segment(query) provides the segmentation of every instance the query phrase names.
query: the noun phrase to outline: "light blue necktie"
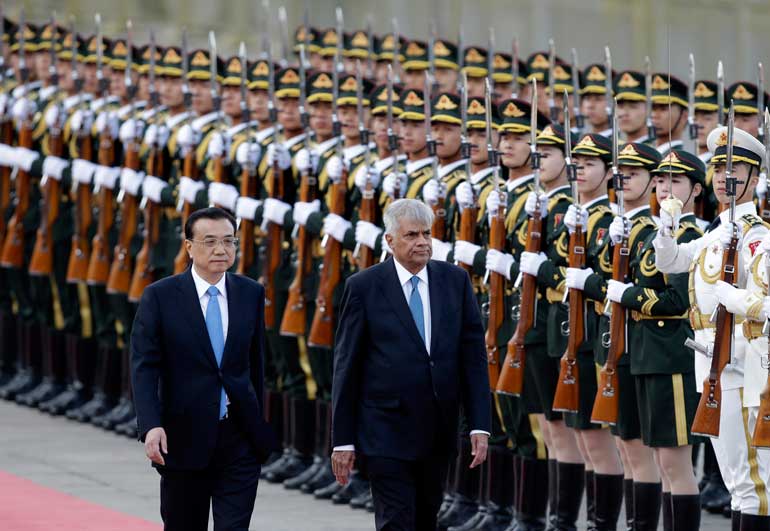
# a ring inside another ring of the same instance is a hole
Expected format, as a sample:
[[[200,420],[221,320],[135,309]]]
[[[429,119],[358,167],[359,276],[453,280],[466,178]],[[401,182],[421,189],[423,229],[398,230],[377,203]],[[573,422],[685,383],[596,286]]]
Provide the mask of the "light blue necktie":
[[[209,301],[207,307],[205,320],[215,358],[218,366],[221,366],[221,363],[225,344],[222,318],[218,301],[219,289],[215,286],[210,286],[207,291],[209,295]],[[227,410],[226,396],[224,386],[221,391],[220,410],[220,419],[225,417]]]
[[[412,291],[409,300],[409,307],[420,335],[425,343],[425,334],[424,315],[422,301],[418,289],[419,279],[417,276],[413,276],[410,280],[412,285]]]

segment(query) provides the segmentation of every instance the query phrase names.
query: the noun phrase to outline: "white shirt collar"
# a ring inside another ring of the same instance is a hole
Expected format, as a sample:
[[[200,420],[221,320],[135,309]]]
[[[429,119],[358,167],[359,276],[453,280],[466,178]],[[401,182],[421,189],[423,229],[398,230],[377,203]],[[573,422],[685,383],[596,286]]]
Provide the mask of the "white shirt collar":
[[[494,166],[490,166],[474,173],[471,177],[471,182],[473,185],[477,185],[488,176],[492,174],[494,170]]]
[[[243,130],[252,125],[255,122],[244,122],[230,127],[225,131],[225,135],[230,139],[238,133]]]
[[[189,112],[186,111],[172,116],[168,116],[166,121],[166,125],[169,129],[173,129],[175,127],[190,116]]]
[[[198,275],[194,266],[192,266],[191,269],[192,276],[194,281],[198,298],[200,299],[204,296],[211,285],[208,282]],[[221,295],[227,298],[226,287],[226,273],[221,276],[220,281],[215,284]]]
[[[433,157],[426,157],[421,159],[413,161],[408,161],[406,165],[406,171],[407,175],[408,175],[418,170],[431,163]]]
[[[399,280],[400,285],[403,286],[409,282],[410,282],[412,277],[416,276],[427,285],[428,283],[428,277],[427,266],[422,268],[415,276],[411,273],[404,267],[403,267],[394,256],[393,260]]]
[[[648,205],[643,205],[641,206],[625,212],[625,216],[627,219],[631,219],[637,214],[642,211],[646,209],[650,209]]]
[[[673,149],[675,149],[683,146],[683,140],[677,139],[670,142],[666,142],[656,147],[660,154],[664,155]]]
[[[274,133],[275,129],[273,126],[268,127],[268,128],[261,130],[256,133],[256,138],[257,142],[261,143],[262,142],[267,138]]]
[[[570,187],[569,185],[565,185],[556,188],[548,192],[547,192],[546,196],[549,198],[553,197],[556,194],[563,191],[568,192]]]
[[[439,177],[442,178],[449,174],[457,168],[465,164],[467,159],[461,159],[459,160],[439,167]]]
[[[289,149],[298,143],[304,141],[305,137],[306,137],[306,133],[302,133],[298,135],[284,141],[283,144],[286,149]]]
[[[753,202],[749,201],[750,202],[743,203],[736,205],[735,210],[735,220],[738,221],[742,217],[748,214],[756,215],[757,213],[756,208]],[[729,208],[727,208],[719,214],[720,219],[720,223],[723,225],[729,222]]]
[[[47,87],[42,87],[39,91],[39,97],[40,101],[44,101],[54,95],[58,88],[57,86],[49,86]]]
[[[324,153],[336,145],[338,139],[337,137],[333,137],[316,145],[316,149],[319,154],[323,154]]]
[[[208,113],[193,120],[192,124],[192,128],[197,131],[201,131],[203,127],[212,122],[220,118],[220,112],[216,111],[211,111],[213,112]]]
[[[345,162],[349,162],[359,155],[365,151],[366,146],[362,144],[358,144],[358,145],[346,147],[343,150],[343,157]]]
[[[704,152],[698,155],[698,157],[705,163],[703,164],[708,164],[712,157],[713,157],[713,153],[709,151]]]
[[[534,175],[533,174],[530,174],[517,178],[513,180],[508,180],[506,183],[506,187],[509,192],[513,190],[527,181],[533,179]]]
[[[592,200],[587,203],[581,205],[583,209],[584,208],[587,209],[597,203],[608,199],[608,195],[604,194]]]

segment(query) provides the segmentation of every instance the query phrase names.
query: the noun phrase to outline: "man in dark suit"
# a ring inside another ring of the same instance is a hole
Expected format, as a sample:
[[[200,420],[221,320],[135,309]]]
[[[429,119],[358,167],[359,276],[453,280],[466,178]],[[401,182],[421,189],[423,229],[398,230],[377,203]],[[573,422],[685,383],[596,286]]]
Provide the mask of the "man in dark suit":
[[[463,269],[445,262],[431,261],[433,212],[423,202],[406,198],[392,203],[385,212],[386,241],[394,258],[351,276],[345,284],[334,359],[333,400],[333,468],[339,483],[346,483],[356,458],[369,475],[375,508],[377,530],[434,530],[450,458],[456,453],[459,417],[461,404],[471,430],[473,468],[485,461],[491,420],[483,326],[469,277]]]
[[[261,464],[273,445],[263,417],[264,288],[251,279],[226,273],[233,264],[238,241],[235,237],[236,222],[229,214],[217,207],[191,213],[185,225],[186,247],[193,264],[184,273],[163,279],[149,286],[142,295],[131,337],[131,370],[140,440],[144,441],[146,454],[160,474],[161,512],[166,530],[207,530],[210,504],[216,529],[247,530],[253,510]]]

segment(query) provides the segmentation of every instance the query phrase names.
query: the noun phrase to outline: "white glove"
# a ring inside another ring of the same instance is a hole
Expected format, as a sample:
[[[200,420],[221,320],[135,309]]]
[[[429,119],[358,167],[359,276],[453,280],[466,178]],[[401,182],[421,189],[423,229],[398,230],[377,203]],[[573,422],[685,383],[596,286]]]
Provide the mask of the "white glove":
[[[119,120],[116,113],[113,111],[106,111],[100,113],[96,119],[95,124],[94,124],[97,134],[100,134],[105,131],[114,139],[118,138],[119,130]]]
[[[770,253],[770,233],[768,233],[763,239],[760,244],[757,250],[757,252],[762,253],[766,253],[766,254]]]
[[[168,141],[169,135],[169,130],[165,125],[151,124],[147,127],[144,136],[144,144],[149,147],[157,146],[164,147]]]
[[[548,208],[548,197],[544,194],[539,194],[539,195],[534,192],[530,192],[525,203],[524,208],[526,212],[529,216],[533,216],[535,212],[539,199],[540,214],[542,219],[547,216]]]
[[[729,246],[733,235],[733,226],[729,223],[724,223],[717,229],[719,232],[719,238],[722,248],[725,249]],[[737,250],[740,251],[742,242],[742,231],[740,225],[736,224],[737,246]]]
[[[210,202],[214,204],[219,205],[231,211],[235,210],[237,200],[239,196],[239,192],[235,186],[228,184],[216,182],[210,182],[208,189],[208,194]]]
[[[144,173],[125,167],[121,169],[120,178],[120,188],[126,193],[132,196],[137,196],[143,180],[144,178]]]
[[[179,130],[177,134],[177,145],[181,148],[182,153],[186,153],[195,148],[200,143],[200,133],[193,128],[191,124],[184,124]]]
[[[236,161],[242,166],[248,166],[255,167],[260,159],[261,151],[261,146],[256,142],[245,141],[239,145],[236,151]]]
[[[335,214],[328,214],[324,220],[323,229],[325,233],[339,242],[343,242],[346,233],[352,226],[351,222],[346,220],[340,216]]]
[[[455,196],[459,209],[462,212],[466,208],[473,208],[475,205],[475,199],[472,185],[466,181],[462,181],[455,189]]]
[[[767,176],[765,172],[760,172],[758,182],[755,189],[755,193],[760,200],[765,199],[767,192]]]
[[[20,98],[14,102],[11,112],[13,118],[18,124],[26,120],[31,120],[37,109],[36,104],[27,98]]]
[[[478,251],[481,250],[481,247],[470,242],[462,240],[456,240],[454,248],[454,259],[466,265],[473,265],[475,256]]]
[[[737,288],[730,284],[720,280],[715,283],[714,292],[718,301],[725,306],[728,312],[735,314],[740,310],[742,311],[746,306],[745,301],[746,292]]]
[[[493,191],[488,194],[486,201],[486,207],[488,215],[496,215],[501,204],[501,200],[500,193],[496,193]]]
[[[306,173],[317,174],[319,159],[319,154],[313,149],[302,148],[296,155],[294,160],[297,170],[302,174]]]
[[[144,128],[144,123],[140,120],[132,118],[129,118],[120,125],[118,136],[122,143],[125,144],[134,142],[140,139]]]
[[[242,196],[237,199],[235,214],[239,218],[254,221],[258,207],[262,204],[262,201],[249,197]]]
[[[205,188],[205,184],[201,181],[194,180],[185,176],[181,176],[179,183],[179,197],[183,199],[186,203],[194,204],[198,192]]]
[[[55,128],[60,127],[59,119],[60,117],[59,109],[59,105],[50,105],[45,112],[44,120],[48,128]]]
[[[4,116],[6,115],[9,103],[13,103],[13,99],[8,94],[4,92],[4,93],[0,94],[0,116]]]
[[[90,134],[93,125],[94,115],[90,109],[77,109],[72,115],[70,122],[70,127],[73,134]]]
[[[333,184],[337,184],[340,182],[344,169],[342,160],[336,155],[328,159],[326,163],[326,168],[327,176]]]
[[[72,161],[72,168],[71,172],[74,180],[79,183],[87,185],[91,183],[97,165],[87,160],[77,158]]]
[[[143,181],[142,188],[143,196],[156,203],[161,203],[162,192],[169,186],[167,182],[155,176],[147,175]]]
[[[525,273],[529,274],[533,276],[537,276],[540,266],[548,259],[544,253],[522,252],[520,259],[520,270]]]
[[[622,302],[622,297],[626,290],[634,286],[634,283],[625,283],[610,279],[607,283],[607,297],[610,301],[618,303]]]
[[[628,237],[628,232],[627,228],[630,226],[630,222],[623,216],[615,216],[609,227],[609,234],[611,241],[615,244],[620,243],[623,239]]]
[[[267,164],[271,167],[277,163],[280,169],[285,170],[291,166],[291,157],[287,148],[282,144],[278,142],[272,142],[268,148],[267,153]]]
[[[69,165],[69,162],[59,157],[51,156],[47,156],[43,162],[43,175],[50,177],[61,182],[63,170]]]
[[[441,198],[446,196],[446,186],[436,179],[430,179],[424,186],[422,190],[423,200],[429,206],[434,206],[438,204]]]
[[[378,237],[383,233],[383,229],[367,221],[359,220],[356,225],[355,230],[355,238],[357,243],[364,245],[372,249],[374,249]],[[434,251],[435,253],[435,246]]]
[[[0,166],[12,167],[14,165],[15,155],[15,148],[10,146],[6,144],[0,143]]]
[[[354,177],[355,184],[362,192],[366,189],[367,183],[371,184],[372,189],[376,189],[379,185],[381,178],[380,173],[372,166],[361,165],[356,171],[355,178]]]
[[[510,280],[510,269],[515,260],[514,256],[511,254],[502,252],[495,249],[491,249],[487,251],[486,258],[486,270],[498,273],[502,275],[508,280]]]
[[[226,147],[226,140],[224,135],[219,132],[215,132],[210,135],[207,147],[207,155],[209,159],[212,159],[220,157],[226,159],[229,150]]]
[[[661,202],[659,216],[660,222],[658,234],[655,238],[672,238],[674,233],[679,226],[681,215],[682,202],[676,198],[670,197]]]
[[[395,199],[395,191],[398,186],[400,197],[404,197],[407,190],[407,178],[406,174],[393,172],[384,178],[383,183],[383,191],[391,198]]]
[[[101,165],[97,165],[94,177],[94,182],[96,186],[112,190],[114,189],[118,179],[120,176],[120,168],[114,167],[109,167]]]
[[[264,211],[263,218],[278,225],[283,225],[286,213],[292,209],[292,206],[289,204],[274,198],[267,198],[264,202]]]
[[[446,261],[448,255],[452,250],[452,242],[445,242],[436,238],[432,238],[432,254],[431,258],[435,260],[442,261]]]
[[[21,147],[17,147],[14,151],[14,164],[24,171],[29,172],[34,161],[40,157],[39,153],[30,149]]]
[[[581,268],[567,268],[566,273],[565,282],[566,288],[571,289],[583,290],[588,277],[594,272],[591,268],[579,269]]]
[[[308,202],[296,201],[293,207],[293,218],[296,223],[305,227],[308,218],[311,214],[320,211],[320,201],[316,198],[313,202]]]
[[[577,225],[580,224],[583,232],[587,232],[588,217],[588,213],[587,209],[574,207],[576,205],[570,205],[564,217],[564,223],[567,227],[570,234],[574,233]]]

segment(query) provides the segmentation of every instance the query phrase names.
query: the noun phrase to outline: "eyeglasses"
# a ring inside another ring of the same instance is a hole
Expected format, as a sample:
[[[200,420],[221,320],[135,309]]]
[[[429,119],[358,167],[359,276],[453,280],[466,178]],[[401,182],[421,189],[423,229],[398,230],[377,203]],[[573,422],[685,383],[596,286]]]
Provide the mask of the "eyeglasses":
[[[214,249],[221,243],[225,250],[232,250],[239,245],[239,238],[233,237],[226,237],[221,239],[213,238],[206,238],[202,240],[198,240],[188,239],[188,241],[195,243],[201,244],[208,249]]]

